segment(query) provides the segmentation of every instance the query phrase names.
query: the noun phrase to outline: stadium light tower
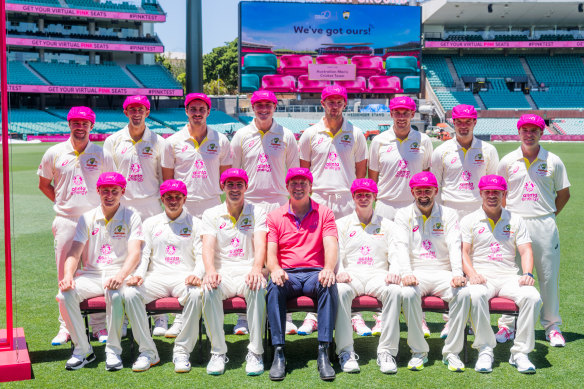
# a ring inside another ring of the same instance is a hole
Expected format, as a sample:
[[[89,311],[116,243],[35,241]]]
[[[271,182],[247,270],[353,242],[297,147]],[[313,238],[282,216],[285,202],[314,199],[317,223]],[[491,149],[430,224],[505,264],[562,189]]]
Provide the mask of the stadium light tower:
[[[11,245],[11,232],[10,213],[11,209],[10,196],[10,176],[8,134],[9,129],[8,116],[7,56],[6,35],[6,23],[5,0],[0,0],[0,74],[2,134],[2,160],[4,208],[4,230],[5,264],[6,329],[0,329],[0,382],[17,381],[31,379],[31,364],[22,328],[13,328],[12,264]]]
[[[196,92],[203,92],[203,68],[202,53],[203,49],[202,44],[202,0],[186,0],[186,34],[186,83],[187,93]]]

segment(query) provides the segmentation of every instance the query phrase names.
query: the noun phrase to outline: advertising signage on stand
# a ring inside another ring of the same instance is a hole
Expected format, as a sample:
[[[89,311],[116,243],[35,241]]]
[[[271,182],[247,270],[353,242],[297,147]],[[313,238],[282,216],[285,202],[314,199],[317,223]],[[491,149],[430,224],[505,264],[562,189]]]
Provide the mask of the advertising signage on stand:
[[[420,6],[320,3],[292,3],[251,1],[239,3],[240,81],[240,91],[245,93],[265,89],[278,93],[319,93],[326,85],[337,84],[345,87],[349,94],[373,94],[418,93],[420,89],[421,43],[421,10]]]
[[[128,44],[119,44],[96,42],[89,42],[85,41],[81,42],[77,41],[64,40],[19,38],[7,37],[7,44],[10,46],[22,46],[43,47],[64,49],[81,50],[112,51],[160,53],[164,52],[164,46],[160,45]]]
[[[18,4],[6,3],[5,10],[8,11],[50,15],[71,16],[93,18],[126,20],[148,22],[166,22],[166,16],[161,14],[154,14],[127,12],[115,12],[99,10],[66,8],[35,5]]]

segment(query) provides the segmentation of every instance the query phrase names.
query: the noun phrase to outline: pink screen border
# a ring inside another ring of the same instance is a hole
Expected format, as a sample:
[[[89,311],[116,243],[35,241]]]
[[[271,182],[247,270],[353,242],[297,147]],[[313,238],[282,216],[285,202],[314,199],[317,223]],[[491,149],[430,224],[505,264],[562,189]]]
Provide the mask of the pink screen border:
[[[458,41],[456,42],[446,41],[426,41],[424,45],[425,48],[573,48],[584,47],[584,41],[470,41],[462,42]]]
[[[123,12],[117,12],[94,10],[78,9],[54,7],[32,5],[16,4],[6,3],[5,7],[6,11],[23,12],[68,16],[74,16],[92,18],[97,18],[114,19],[151,22],[166,22],[166,15],[156,14],[135,13]]]
[[[6,37],[7,45],[24,46],[30,46],[56,48],[63,49],[81,49],[103,51],[130,51],[137,52],[160,53],[164,52],[164,46],[160,45],[146,45],[124,44],[113,44],[109,43],[87,42],[69,41],[57,40],[47,40],[23,38]]]
[[[168,89],[146,88],[127,88],[105,87],[64,86],[42,85],[32,85],[10,84],[8,86],[8,92],[27,93],[45,93],[68,94],[83,94],[106,95],[141,95],[164,96],[183,96],[183,89]]]

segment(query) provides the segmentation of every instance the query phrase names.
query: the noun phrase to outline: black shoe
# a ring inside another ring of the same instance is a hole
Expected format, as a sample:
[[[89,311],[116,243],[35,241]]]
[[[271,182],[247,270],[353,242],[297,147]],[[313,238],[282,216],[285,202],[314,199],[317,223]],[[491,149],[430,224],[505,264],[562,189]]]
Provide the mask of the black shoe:
[[[317,365],[320,376],[321,379],[327,381],[335,379],[336,375],[334,370],[331,365],[329,358],[328,353],[329,344],[325,342],[320,342],[319,344],[317,360]]]
[[[269,374],[269,378],[273,381],[280,381],[284,379],[286,374],[286,370],[285,369],[286,365],[284,351],[283,346],[276,346],[275,349],[272,365]]]

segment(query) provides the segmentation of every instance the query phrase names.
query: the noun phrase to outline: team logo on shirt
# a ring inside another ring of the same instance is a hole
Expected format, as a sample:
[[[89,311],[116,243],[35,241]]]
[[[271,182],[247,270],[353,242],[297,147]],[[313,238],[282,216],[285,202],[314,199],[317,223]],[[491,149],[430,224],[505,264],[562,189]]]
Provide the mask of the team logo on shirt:
[[[522,197],[522,201],[538,201],[539,198],[537,193],[532,193],[535,189],[535,184],[531,181],[527,181],[524,185],[524,191],[528,193],[523,193]]]
[[[252,228],[252,219],[245,217],[242,221],[240,225],[240,230],[248,230]]]
[[[398,169],[399,169],[396,173],[395,177],[405,178],[409,178],[411,174],[411,172],[407,169],[408,167],[408,161],[404,159],[400,159],[398,162]]]
[[[96,235],[99,231],[99,227],[97,227],[91,232],[92,236]]]
[[[371,252],[371,248],[369,246],[365,245],[362,245],[360,249],[361,254],[365,256],[370,254],[369,253]]]
[[[208,178],[208,174],[206,170],[205,163],[202,159],[201,159],[194,161],[194,165],[196,169],[192,174],[192,178],[196,178],[203,179]]]
[[[84,180],[82,176],[80,175],[75,175],[72,179],[74,185],[71,189],[71,193],[70,194],[71,196],[76,195],[86,195],[88,191],[86,186],[84,184]]]
[[[423,248],[428,251],[429,250],[432,248],[432,244],[431,241],[427,240],[424,240],[422,243]]]
[[[266,153],[261,153],[258,155],[258,159],[257,172],[263,171],[264,172],[271,172],[271,166],[268,161],[269,157]]]
[[[444,227],[442,223],[440,222],[438,222],[434,224],[432,228],[432,233],[438,235],[440,235],[444,233]]]
[[[142,174],[137,174],[140,173],[142,169],[140,164],[138,163],[133,163],[130,165],[130,169],[131,173],[128,177],[128,181],[143,182],[144,179]]]
[[[152,157],[153,154],[152,149],[149,145],[142,150],[142,156],[148,158],[148,157]]]
[[[98,169],[98,164],[96,159],[92,157],[87,160],[86,165],[87,170],[89,170],[93,171]]]
[[[180,233],[180,236],[185,237],[190,237],[191,235],[191,229],[187,227],[186,227],[182,229]]]
[[[495,242],[491,243],[490,248],[491,254],[488,255],[488,259],[491,260],[495,261],[500,262],[503,260],[503,255],[500,251],[500,246],[498,242]]]
[[[350,135],[346,134],[341,137],[340,143],[346,145],[350,145],[352,140]]]
[[[240,244],[241,243],[239,238],[235,237],[231,240],[231,247],[234,249],[229,250],[228,256],[231,257],[243,257],[244,253],[242,248],[239,248]]]
[[[215,143],[212,143],[207,146],[207,152],[211,153],[215,153],[219,150],[218,149]]]
[[[538,164],[540,165],[537,168],[537,174],[541,176],[546,176],[550,174],[549,169],[548,171],[547,163],[543,162],[545,163]]]
[[[512,225],[508,224],[504,226],[503,230],[503,234],[508,235],[512,234],[511,233],[511,226]]]
[[[181,257],[173,255],[176,253],[177,248],[173,245],[171,244],[172,245],[167,245],[165,250],[166,254],[165,258],[165,262],[172,265],[176,265],[180,264],[180,258]]]
[[[126,227],[123,225],[119,225],[115,227],[113,231],[113,238],[116,239],[120,239],[125,238],[126,234]]]
[[[334,152],[329,152],[328,158],[328,162],[325,165],[325,170],[327,169],[331,170],[340,171],[340,164],[341,163],[337,162],[338,158],[338,154],[337,153],[333,151]]]
[[[483,164],[484,162],[484,158],[482,153],[478,153],[475,157],[474,160],[474,164]]]
[[[276,138],[273,138],[270,144],[273,148],[277,148],[281,147],[282,144],[279,138],[278,137],[274,137]]]
[[[370,246],[364,245],[360,247],[360,252],[362,256],[358,258],[357,263],[359,265],[369,265],[369,266],[373,265],[373,261],[374,261],[373,257],[370,256],[371,250]]]
[[[424,253],[420,254],[420,257],[424,259],[436,259],[436,255],[435,251],[432,251],[432,242],[429,240],[425,240],[422,242],[422,246],[426,253]]]
[[[113,260],[110,256],[112,252],[112,247],[108,244],[103,244],[100,249],[100,254],[97,259],[97,264],[110,264],[114,261]]]
[[[413,142],[410,146],[410,151],[413,152],[419,152],[420,150],[420,148],[418,142]]]
[[[472,176],[471,172],[467,170],[466,170],[462,172],[461,176],[462,180],[467,182],[459,184],[458,190],[462,191],[469,190],[471,191],[474,190],[474,183],[470,182],[469,182]]]
[[[462,172],[462,179],[465,181],[469,181],[471,178],[471,172],[466,170]]]

